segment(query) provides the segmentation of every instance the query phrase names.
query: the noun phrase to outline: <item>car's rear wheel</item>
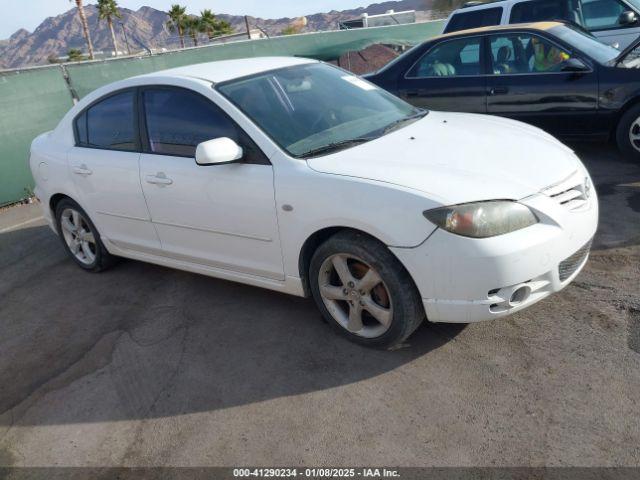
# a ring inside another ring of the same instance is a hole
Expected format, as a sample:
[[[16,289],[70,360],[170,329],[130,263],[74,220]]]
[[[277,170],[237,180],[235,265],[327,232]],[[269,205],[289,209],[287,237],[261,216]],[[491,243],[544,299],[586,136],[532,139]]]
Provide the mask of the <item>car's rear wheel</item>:
[[[633,160],[640,161],[640,103],[630,108],[621,118],[618,124],[616,132],[616,141],[619,148],[624,155]]]
[[[70,199],[63,199],[56,205],[56,218],[58,231],[64,247],[71,258],[82,268],[89,271],[98,272],[112,265],[114,257],[108,253],[101,240],[99,233],[87,214],[77,203]]]
[[[409,274],[384,244],[358,232],[344,231],[333,236],[318,248],[312,258],[309,272],[311,289],[315,302],[323,315],[331,325],[351,340],[364,345],[381,348],[391,348],[401,343],[414,332],[425,317],[420,296]]]

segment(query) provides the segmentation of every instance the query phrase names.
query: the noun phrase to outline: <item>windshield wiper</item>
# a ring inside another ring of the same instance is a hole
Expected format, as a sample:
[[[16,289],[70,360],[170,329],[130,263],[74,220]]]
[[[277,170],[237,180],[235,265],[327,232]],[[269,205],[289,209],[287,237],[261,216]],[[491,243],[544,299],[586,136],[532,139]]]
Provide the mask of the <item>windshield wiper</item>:
[[[358,137],[356,138],[348,139],[336,142],[333,142],[323,146],[315,148],[306,152],[302,154],[298,155],[298,158],[307,158],[318,155],[324,153],[328,153],[346,148],[350,146],[368,142],[375,139],[377,137]]]
[[[394,121],[384,128],[383,133],[384,134],[390,133],[391,131],[395,130],[400,127],[407,122],[412,121],[418,120],[418,119],[422,118],[428,114],[428,110],[420,110],[419,112],[414,114]]]

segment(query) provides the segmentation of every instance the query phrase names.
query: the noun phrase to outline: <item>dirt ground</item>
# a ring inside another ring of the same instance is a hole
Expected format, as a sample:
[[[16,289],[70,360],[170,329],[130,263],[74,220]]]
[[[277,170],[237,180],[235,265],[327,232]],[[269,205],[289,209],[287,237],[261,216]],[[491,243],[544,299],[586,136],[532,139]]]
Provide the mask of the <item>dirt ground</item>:
[[[502,320],[464,326],[428,324],[419,329],[406,348],[391,352],[368,350],[343,340],[322,323],[312,301],[128,260],[100,275],[81,272],[65,255],[57,237],[43,224],[36,206],[28,205],[5,210],[0,216],[0,465],[15,466],[395,465],[402,466],[640,466],[640,164],[625,162],[610,146],[578,146],[578,151],[593,175],[600,197],[601,221],[591,257],[584,271],[570,287],[525,311]]]

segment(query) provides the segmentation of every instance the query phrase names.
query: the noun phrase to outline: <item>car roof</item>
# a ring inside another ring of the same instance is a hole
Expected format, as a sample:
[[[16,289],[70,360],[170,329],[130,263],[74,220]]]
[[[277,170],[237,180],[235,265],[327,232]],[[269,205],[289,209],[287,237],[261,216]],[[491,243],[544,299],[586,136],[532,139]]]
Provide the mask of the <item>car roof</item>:
[[[214,83],[219,83],[260,73],[281,68],[312,63],[317,63],[317,60],[293,57],[254,57],[238,59],[214,61],[159,71],[137,77],[142,78],[151,79],[159,77],[183,77],[194,78],[207,81]]]
[[[454,9],[453,14],[460,12],[472,11],[474,10],[487,8],[491,7],[502,6],[505,4],[514,3],[518,3],[524,1],[530,1],[528,0],[488,0],[484,1],[480,0],[472,0],[465,3],[455,10]]]
[[[460,35],[462,36],[470,34],[484,33],[496,31],[525,29],[534,30],[545,31],[551,28],[566,25],[562,22],[554,21],[544,21],[542,22],[538,22],[514,24],[497,25],[457,31],[440,35],[432,38],[428,41],[438,40],[442,38],[454,37]]]

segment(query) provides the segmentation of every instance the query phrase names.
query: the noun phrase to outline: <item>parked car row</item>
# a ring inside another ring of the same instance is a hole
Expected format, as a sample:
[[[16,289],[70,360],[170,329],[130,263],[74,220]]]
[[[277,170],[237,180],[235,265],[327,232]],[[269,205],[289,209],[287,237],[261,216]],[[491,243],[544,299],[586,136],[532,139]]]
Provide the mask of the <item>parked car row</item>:
[[[500,318],[526,308],[567,286],[585,266],[598,220],[598,202],[589,174],[572,150],[541,129],[505,118],[476,115],[483,112],[520,119],[556,134],[611,136],[610,122],[614,121],[622,148],[640,153],[637,105],[627,105],[634,97],[635,61],[560,22],[474,30],[441,36],[417,47],[366,80],[322,62],[290,58],[256,58],[200,64],[119,81],[91,93],[71,109],[54,131],[39,136],[32,144],[30,163],[44,215],[71,258],[84,270],[97,273],[112,265],[115,257],[126,257],[296,295],[312,297],[326,321],[349,339],[368,346],[391,348],[403,343],[425,318],[433,322],[470,322]]]
[[[622,52],[599,41],[572,25],[556,22],[537,23],[481,28],[441,35],[413,48],[377,72],[365,77],[370,81],[395,94],[416,106],[428,109],[492,114],[515,119],[534,125],[556,136],[568,139],[615,139],[620,149],[631,157],[640,160],[640,74],[637,41]]]

